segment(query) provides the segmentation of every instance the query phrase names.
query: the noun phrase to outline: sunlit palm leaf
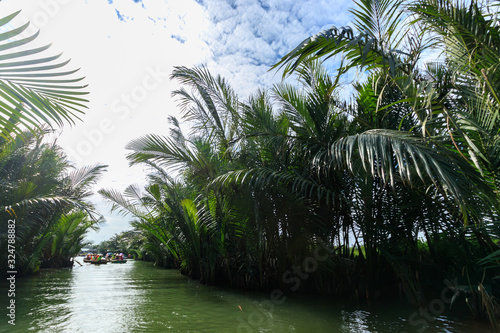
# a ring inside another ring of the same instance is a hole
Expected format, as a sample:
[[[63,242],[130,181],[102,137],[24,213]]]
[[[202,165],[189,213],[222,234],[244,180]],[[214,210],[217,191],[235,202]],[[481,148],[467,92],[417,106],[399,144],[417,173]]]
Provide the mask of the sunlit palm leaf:
[[[102,189],[97,192],[102,196],[109,202],[112,204],[111,211],[117,211],[122,214],[126,215],[130,214],[136,217],[142,218],[148,214],[144,211],[144,207],[142,207],[138,201],[131,200],[124,195],[118,191],[113,189]]]
[[[190,93],[183,88],[173,92],[173,96],[178,97],[183,117],[191,123],[193,132],[197,132],[197,136],[201,136],[208,141],[215,145],[219,146],[224,153],[228,146],[228,142],[232,140],[236,134],[236,127],[238,123],[239,116],[238,111],[238,100],[236,94],[223,78],[219,76],[213,77],[206,67],[197,67],[193,68],[179,67],[175,67],[170,79],[175,79],[180,83],[191,89]]]
[[[196,147],[191,147],[190,143],[186,141],[182,142],[176,142],[170,138],[157,135],[151,134],[140,138],[132,140],[125,148],[133,151],[127,155],[127,159],[133,164],[141,163],[147,161],[155,163],[161,166],[177,170],[188,168],[199,171],[210,176],[213,172],[207,157]]]
[[[81,90],[87,86],[81,83],[84,78],[73,78],[73,74],[79,70],[61,70],[67,65],[68,61],[57,62],[60,55],[54,56],[43,56],[42,53],[48,49],[50,45],[40,47],[26,48],[37,37],[38,33],[25,38],[21,36],[28,26],[27,24],[17,28],[8,30],[0,34],[0,59],[0,137],[9,138],[13,135],[23,135],[23,129],[32,129],[37,128],[42,124],[56,125],[60,126],[64,123],[73,123],[83,111],[88,101],[81,96],[89,93]],[[20,13],[17,12],[0,19],[0,28],[6,26]]]
[[[65,180],[68,182],[70,188],[74,191],[79,193],[73,193],[81,197],[86,197],[92,195],[91,186],[94,185],[106,170],[107,166],[103,165],[95,164],[97,165],[88,166],[73,170],[68,174]]]
[[[272,69],[285,67],[284,76],[296,70],[300,64],[309,58],[315,59],[322,58],[327,59],[341,53],[349,62],[345,68],[360,66],[369,69],[388,66],[394,76],[397,68],[404,68],[403,62],[399,59],[401,54],[406,54],[397,48],[401,40],[395,37],[399,34],[398,25],[401,20],[401,1],[385,0],[360,0],[357,4],[359,8],[351,11],[356,17],[355,25],[360,31],[356,36],[350,26],[338,28],[334,26],[306,39],[293,50],[284,56]]]

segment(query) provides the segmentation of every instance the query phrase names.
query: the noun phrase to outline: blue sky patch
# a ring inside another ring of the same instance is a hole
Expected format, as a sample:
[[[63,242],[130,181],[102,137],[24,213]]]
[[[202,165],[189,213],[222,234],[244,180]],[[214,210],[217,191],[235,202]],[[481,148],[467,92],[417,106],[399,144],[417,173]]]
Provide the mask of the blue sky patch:
[[[171,35],[171,37],[175,39],[181,43],[183,44],[185,43],[187,39],[181,36],[177,35]]]
[[[115,10],[117,14],[118,19],[121,21],[126,22],[129,18],[123,15],[116,9]]]

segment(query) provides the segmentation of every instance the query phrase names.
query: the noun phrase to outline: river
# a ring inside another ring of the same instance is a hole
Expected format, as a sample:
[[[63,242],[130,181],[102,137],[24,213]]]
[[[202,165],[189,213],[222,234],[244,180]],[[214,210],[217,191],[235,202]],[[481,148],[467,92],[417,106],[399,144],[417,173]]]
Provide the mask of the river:
[[[476,322],[456,321],[443,315],[432,317],[400,303],[357,304],[324,297],[309,297],[291,292],[255,293],[201,285],[181,275],[177,271],[158,268],[149,263],[133,260],[123,264],[109,264],[100,266],[88,264],[77,265],[71,269],[44,270],[35,276],[16,279],[16,326],[8,325],[8,318],[4,314],[0,327],[0,332],[92,332],[120,333],[131,332],[329,332],[451,332],[456,333],[491,332],[488,325]],[[6,287],[5,282],[2,286],[2,308],[5,309]]]

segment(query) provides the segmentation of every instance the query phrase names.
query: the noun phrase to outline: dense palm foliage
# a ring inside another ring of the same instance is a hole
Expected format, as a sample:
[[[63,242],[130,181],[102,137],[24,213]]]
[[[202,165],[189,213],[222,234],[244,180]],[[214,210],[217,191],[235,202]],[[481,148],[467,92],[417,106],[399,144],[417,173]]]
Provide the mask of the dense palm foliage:
[[[7,259],[12,259],[16,266],[9,266],[20,274],[34,272],[40,267],[59,267],[72,265],[71,258],[75,256],[85,244],[84,238],[88,230],[97,228],[101,219],[87,200],[92,193],[91,188],[106,167],[99,165],[77,169],[71,166],[61,148],[54,143],[49,143],[47,127],[73,121],[84,108],[87,101],[80,96],[88,93],[83,91],[82,78],[72,77],[77,70],[64,70],[69,61],[59,62],[60,55],[49,56],[44,53],[50,45],[38,47],[32,45],[38,34],[26,36],[27,23],[17,28],[12,28],[13,20],[20,12],[16,12],[0,20],[0,37],[0,94],[0,247],[9,252],[9,257],[5,256],[0,264],[3,274],[7,273]]]
[[[84,239],[86,232],[97,227],[100,219],[87,199],[91,193],[91,188],[106,167],[100,165],[76,169],[71,167],[60,147],[53,143],[44,142],[47,132],[27,133],[21,138],[5,142],[0,145],[0,217],[3,221],[1,233],[1,245],[7,248],[7,220],[15,220],[16,250],[16,264],[18,271],[27,273],[35,271],[41,266],[69,266],[71,258],[77,254],[85,243]],[[2,261],[2,267],[6,266],[6,261]]]
[[[498,254],[499,164],[499,65],[500,30],[497,19],[498,6],[484,6],[474,1],[467,3],[439,0],[404,3],[400,1],[358,0],[353,11],[354,27],[333,28],[306,39],[274,66],[284,68],[285,81],[268,91],[258,91],[246,101],[241,101],[222,78],[213,76],[204,68],[176,68],[171,76],[184,87],[174,92],[184,117],[192,126],[193,131],[185,136],[176,119],[170,119],[173,126],[170,136],[148,135],[128,143],[130,164],[147,163],[154,169],[144,193],[132,186],[123,194],[110,190],[100,191],[115,207],[138,218],[133,224],[148,234],[156,249],[158,262],[170,258],[187,274],[211,283],[225,283],[252,288],[272,288],[299,289],[372,298],[382,294],[401,291],[415,304],[424,305],[427,291],[440,291],[446,278],[458,277],[463,284],[480,284],[489,282],[497,267],[491,264]],[[354,96],[346,100],[339,86],[342,76],[351,69],[361,72],[365,78],[353,84]],[[342,57],[336,76],[327,73],[318,60],[324,57],[329,60]],[[438,50],[433,62],[423,61],[429,52]],[[478,262],[484,257],[490,268],[486,272]]]
[[[361,158],[363,168],[358,174],[368,171],[371,175],[382,180],[394,190],[395,179],[405,186],[411,186],[413,193],[434,193],[432,201],[442,206],[441,217],[430,215],[427,222],[413,231],[425,233],[430,251],[446,238],[467,253],[474,244],[482,250],[475,255],[497,250],[498,246],[492,239],[499,238],[497,229],[499,197],[496,177],[498,165],[498,87],[493,84],[498,65],[499,29],[497,21],[498,5],[484,6],[474,1],[466,4],[449,1],[423,1],[406,5],[399,2],[363,0],[358,3],[359,9],[353,10],[355,26],[360,32],[356,36],[348,29],[336,34],[335,28],[305,40],[302,45],[285,56],[277,66],[285,66],[285,73],[291,73],[307,57],[319,57],[343,53],[347,60],[343,72],[354,67],[366,71],[369,80],[358,87],[357,104],[349,109],[355,121],[360,120],[362,132],[331,147],[326,163],[339,166],[338,161],[345,162]],[[438,61],[424,63],[420,60],[431,49],[441,51]],[[402,21],[403,8],[412,13]],[[418,214],[411,214],[412,218],[419,219]],[[455,223],[454,229],[444,227]]]

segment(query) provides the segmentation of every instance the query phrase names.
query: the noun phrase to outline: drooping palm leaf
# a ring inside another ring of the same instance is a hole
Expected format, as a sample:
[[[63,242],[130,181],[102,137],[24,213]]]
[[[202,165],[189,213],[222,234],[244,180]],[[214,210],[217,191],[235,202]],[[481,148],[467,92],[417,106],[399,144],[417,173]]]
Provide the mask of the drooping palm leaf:
[[[228,146],[228,142],[234,138],[239,116],[238,111],[238,100],[236,94],[223,78],[219,76],[213,77],[206,67],[197,67],[193,68],[179,67],[175,67],[170,79],[175,79],[180,83],[191,89],[190,92],[183,88],[173,92],[172,95],[179,98],[179,105],[183,114],[183,118],[191,122],[193,133],[198,131],[197,135],[202,137],[213,144],[219,146],[224,153]]]
[[[76,169],[69,172],[65,180],[68,184],[70,189],[74,191],[74,195],[81,197],[86,197],[92,195],[91,186],[94,185],[106,170],[107,166],[106,165],[94,164],[96,165],[81,167],[83,168]]]
[[[471,204],[476,196],[480,196],[486,202],[493,204],[492,191],[481,178],[479,173],[464,159],[445,147],[447,142],[428,142],[417,136],[405,132],[388,130],[372,130],[342,139],[331,146],[328,156],[317,155],[317,160],[328,161],[336,168],[342,169],[346,168],[355,172],[360,172],[360,166],[373,177],[377,177],[392,186],[397,182],[411,186],[423,184],[435,186],[435,190],[451,194],[453,199],[464,211],[474,215],[474,208]]]
[[[73,77],[78,70],[64,70],[69,61],[59,61],[61,54],[54,56],[47,56],[43,53],[51,46],[31,47],[32,43],[39,33],[26,37],[22,35],[28,27],[28,23],[18,28],[11,28],[7,26],[19,13],[19,11],[0,19],[0,28],[7,27],[0,36],[0,63],[0,137],[10,138],[14,135],[23,135],[23,129],[31,129],[38,128],[43,124],[60,126],[64,123],[73,123],[84,110],[88,101],[82,96],[88,94],[84,89],[86,85],[82,84],[83,77]]]
[[[181,142],[175,142],[172,138],[152,134],[132,140],[125,148],[133,151],[126,156],[131,164],[135,164],[149,161],[165,167],[171,168],[173,170],[190,169],[211,178],[214,172],[213,168],[207,157],[203,153],[203,142],[199,142],[198,146],[194,145],[187,141]]]
[[[271,69],[284,67],[284,75],[289,74],[297,69],[300,64],[309,58],[316,59],[322,58],[326,59],[341,54],[349,61],[345,69],[357,66],[365,67],[369,70],[387,65],[394,76],[398,67],[404,70],[404,65],[399,56],[405,53],[397,48],[401,38],[397,38],[398,34],[405,35],[398,30],[402,14],[401,1],[387,0],[360,0],[356,3],[359,8],[351,11],[355,16],[355,27],[360,30],[356,36],[351,27],[332,27],[307,38],[294,49],[284,56]],[[346,70],[341,69],[340,73]]]
[[[99,194],[112,204],[111,212],[116,211],[122,214],[126,215],[130,214],[136,217],[142,218],[148,214],[138,201],[131,200],[125,195],[116,190],[112,189],[100,189],[98,192]]]

